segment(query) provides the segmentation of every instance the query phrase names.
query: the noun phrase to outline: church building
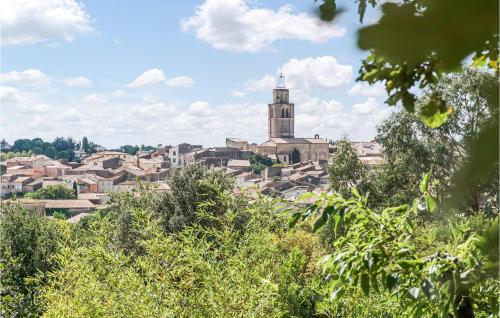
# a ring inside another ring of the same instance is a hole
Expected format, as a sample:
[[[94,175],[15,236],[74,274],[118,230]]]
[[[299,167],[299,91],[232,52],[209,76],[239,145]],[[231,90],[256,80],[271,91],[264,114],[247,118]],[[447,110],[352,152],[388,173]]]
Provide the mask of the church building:
[[[314,138],[295,138],[294,130],[295,118],[294,104],[289,102],[289,89],[285,88],[284,75],[280,74],[276,87],[273,91],[273,102],[268,105],[268,140],[260,145],[250,145],[245,141],[239,139],[231,138],[226,139],[226,145],[229,147],[236,147],[253,151],[257,153],[264,154],[277,159],[282,163],[289,164],[311,160],[315,162],[325,162],[328,160],[329,146],[327,141],[321,138],[316,134]]]

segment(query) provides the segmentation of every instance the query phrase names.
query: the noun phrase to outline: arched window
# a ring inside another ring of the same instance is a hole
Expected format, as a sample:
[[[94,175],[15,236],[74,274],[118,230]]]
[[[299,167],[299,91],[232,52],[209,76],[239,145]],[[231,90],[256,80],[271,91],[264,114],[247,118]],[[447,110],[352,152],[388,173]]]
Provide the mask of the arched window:
[[[289,112],[287,108],[286,113],[286,117],[289,118]]]
[[[285,116],[285,109],[282,109],[282,116],[280,117],[284,118]]]

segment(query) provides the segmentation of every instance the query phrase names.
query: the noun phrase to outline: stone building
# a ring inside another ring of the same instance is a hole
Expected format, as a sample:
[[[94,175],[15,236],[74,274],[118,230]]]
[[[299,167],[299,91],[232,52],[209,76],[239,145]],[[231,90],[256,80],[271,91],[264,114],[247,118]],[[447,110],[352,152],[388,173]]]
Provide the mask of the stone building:
[[[294,129],[295,119],[294,104],[289,102],[289,90],[285,86],[283,74],[281,74],[277,83],[277,87],[273,91],[273,102],[268,105],[268,140],[262,144],[256,147],[257,152],[271,156],[276,156],[282,163],[289,164],[298,161],[302,162],[310,160],[314,162],[326,162],[328,159],[329,148],[327,140],[322,139],[316,134],[314,138],[295,138]],[[293,152],[298,153],[298,158],[293,158]]]
[[[237,138],[226,138],[226,146],[254,152],[266,155],[274,159],[279,159],[282,163],[289,164],[294,163],[294,161],[301,162],[310,161],[323,163],[327,163],[329,152],[329,145],[327,140],[320,138],[318,134],[311,138],[295,138],[295,133],[294,129],[295,119],[294,104],[289,102],[289,90],[285,86],[283,74],[281,74],[278,80],[276,88],[273,91],[273,99],[272,103],[268,104],[268,140],[260,145],[254,144],[250,144],[245,140]]]
[[[171,147],[169,150],[169,158],[172,166],[175,167],[184,166],[185,164],[185,160],[186,154],[187,154],[195,150],[202,149],[202,145],[192,145],[187,143],[183,143],[176,146]]]

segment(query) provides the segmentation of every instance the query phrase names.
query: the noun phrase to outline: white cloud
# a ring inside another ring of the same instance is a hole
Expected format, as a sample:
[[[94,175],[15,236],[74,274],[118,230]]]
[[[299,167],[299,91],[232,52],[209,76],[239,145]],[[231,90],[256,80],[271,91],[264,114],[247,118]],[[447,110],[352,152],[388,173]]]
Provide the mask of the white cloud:
[[[238,98],[243,97],[247,94],[246,93],[241,91],[235,90],[231,92],[231,95]]]
[[[80,88],[90,87],[93,85],[92,81],[87,78],[83,77],[75,77],[71,78],[65,78],[64,81],[65,85],[71,87],[82,87]]]
[[[84,5],[74,0],[2,0],[0,3],[0,24],[2,45],[16,45],[31,44],[52,39],[63,39],[67,41],[72,41],[75,36],[93,31],[89,15],[84,10]]]
[[[332,56],[324,56],[315,58],[292,59],[283,65],[283,73],[285,77],[285,83],[287,88],[295,89],[297,91],[307,91],[312,88],[329,89],[349,83],[351,80],[353,71],[351,65],[345,65],[338,63],[336,59]],[[278,69],[275,76],[268,74],[258,80],[246,82],[247,90],[270,90],[276,86],[276,79],[279,73]]]
[[[88,94],[90,95],[86,95],[83,99],[83,103],[85,104],[94,105],[102,105],[106,103],[107,101],[107,99],[101,95],[99,94]]]
[[[128,94],[123,90],[119,89],[115,91],[110,95],[117,97],[124,97]]]
[[[247,0],[206,0],[202,5],[198,6],[194,15],[180,22],[183,31],[194,30],[198,39],[208,43],[217,49],[233,51],[258,52],[265,49],[271,49],[273,42],[285,39],[305,40],[316,43],[321,43],[335,37],[342,37],[347,30],[334,24],[323,22],[316,16],[305,13],[296,13],[290,5],[283,6],[276,11],[264,8],[251,7]]]
[[[132,88],[136,88],[153,85],[165,81],[165,76],[162,70],[156,69],[151,69],[147,71],[146,71],[135,79],[135,80],[127,85],[127,86]]]
[[[18,71],[14,71],[0,74],[0,83],[8,83],[25,85],[36,86],[44,86],[49,84],[52,79],[39,70],[35,69],[28,69],[20,72]]]
[[[369,85],[368,83],[362,82],[364,83],[356,83],[349,89],[348,94],[351,95],[359,95],[364,96],[377,97],[386,96],[386,92],[385,87],[383,83],[378,82],[372,85]]]
[[[248,81],[245,85],[247,90],[252,91],[257,91],[270,90],[276,87],[276,77],[267,74],[260,79],[258,80],[254,80]]]
[[[346,134],[353,140],[370,140],[375,137],[377,125],[381,123],[394,109],[378,104],[375,99],[369,98],[365,103],[353,105],[351,108],[344,107],[339,101],[333,100],[322,100],[318,98],[309,98],[308,100],[296,106],[295,114],[296,132],[296,136],[311,136],[318,132],[323,138],[333,139],[337,139]]]
[[[191,87],[194,83],[194,79],[191,78],[186,76],[180,76],[168,80],[164,83],[168,86],[173,87],[182,87],[186,88]]]
[[[198,101],[191,104],[190,105],[187,111],[188,114],[192,116],[206,116],[211,115],[212,111],[210,107],[208,102],[202,101]]]
[[[20,99],[19,91],[15,88],[14,87],[0,86],[0,100],[2,105],[9,105],[16,104],[20,103],[21,97]]]
[[[25,114],[33,114],[48,113],[52,107],[23,93],[17,89],[13,87],[0,86],[0,103],[2,106],[2,112],[6,107],[14,111]]]
[[[353,105],[352,108],[353,112],[359,114],[368,114],[372,113],[377,110],[378,106],[377,102],[374,98],[370,97],[363,103]]]
[[[2,113],[0,117],[3,133],[8,140],[25,137],[39,136],[47,140],[63,134],[77,138],[87,135],[94,141],[109,146],[116,146],[126,144],[177,144],[185,141],[210,146],[223,146],[226,137],[238,137],[259,143],[267,139],[267,105],[263,103],[230,103],[214,104],[201,100],[186,104],[175,105],[171,102],[157,96],[134,93],[123,99],[110,98],[112,94],[91,94],[73,97],[34,94],[30,91],[26,92],[14,87],[0,86],[0,97],[2,105]],[[347,133],[352,140],[370,140],[376,135],[376,126],[394,110],[371,98],[350,107],[335,99],[325,99],[304,95],[304,100],[295,104],[295,137],[310,137],[317,133],[323,138],[336,139]],[[67,105],[73,105],[68,110]],[[18,123],[28,123],[23,126]]]

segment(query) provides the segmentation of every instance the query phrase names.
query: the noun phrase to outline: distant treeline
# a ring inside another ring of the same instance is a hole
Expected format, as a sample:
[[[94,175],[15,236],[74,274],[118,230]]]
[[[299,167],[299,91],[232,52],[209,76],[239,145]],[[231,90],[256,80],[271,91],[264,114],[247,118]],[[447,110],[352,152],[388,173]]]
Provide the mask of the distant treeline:
[[[11,145],[4,139],[0,140],[1,160],[5,160],[17,155],[21,156],[25,156],[33,154],[45,155],[53,159],[61,159],[69,161],[75,161],[75,150],[81,149],[82,150],[89,154],[96,152],[98,146],[96,143],[89,141],[87,137],[83,137],[82,141],[76,141],[70,137],[57,137],[51,142],[45,141],[41,138],[25,139],[17,139]],[[156,149],[158,147],[150,146],[145,146],[144,144],[140,146],[136,145],[125,145],[113,150],[122,151],[129,154],[134,155],[139,151],[151,151]]]

